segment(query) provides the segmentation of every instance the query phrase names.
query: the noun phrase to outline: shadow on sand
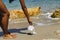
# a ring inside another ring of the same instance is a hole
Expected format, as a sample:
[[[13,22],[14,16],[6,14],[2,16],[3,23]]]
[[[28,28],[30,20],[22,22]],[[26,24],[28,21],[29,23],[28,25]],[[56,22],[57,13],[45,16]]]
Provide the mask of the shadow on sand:
[[[28,29],[26,28],[23,28],[19,29],[9,29],[8,31],[11,33],[17,33],[24,34],[28,34],[25,32],[20,32]],[[0,32],[0,36],[3,36],[3,32]]]

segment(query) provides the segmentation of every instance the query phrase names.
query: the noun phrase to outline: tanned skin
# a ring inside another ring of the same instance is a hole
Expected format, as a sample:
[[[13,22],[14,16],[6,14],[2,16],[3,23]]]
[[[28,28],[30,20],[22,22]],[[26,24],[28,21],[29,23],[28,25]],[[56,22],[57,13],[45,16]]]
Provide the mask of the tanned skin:
[[[29,15],[25,4],[24,0],[19,0],[22,8],[24,12],[24,13],[27,18],[29,25],[32,25],[32,23],[29,17]]]
[[[0,0],[0,25],[3,31],[5,39],[6,38],[15,38],[15,35],[11,35],[9,31],[8,33],[8,28],[9,16],[10,14],[2,0]],[[30,20],[27,9],[25,5],[24,0],[19,0],[20,2],[25,15],[26,15],[28,21],[31,26],[32,24],[32,22]]]
[[[3,31],[4,36],[3,34],[4,38],[15,38],[15,35],[14,34],[10,34],[10,32],[8,32],[8,28],[9,16],[10,14],[2,0],[0,0],[0,25]]]
[[[4,36],[6,34],[10,34],[8,31],[8,23],[9,17],[9,13],[6,7],[2,1],[3,0],[0,0],[0,25],[4,33]]]

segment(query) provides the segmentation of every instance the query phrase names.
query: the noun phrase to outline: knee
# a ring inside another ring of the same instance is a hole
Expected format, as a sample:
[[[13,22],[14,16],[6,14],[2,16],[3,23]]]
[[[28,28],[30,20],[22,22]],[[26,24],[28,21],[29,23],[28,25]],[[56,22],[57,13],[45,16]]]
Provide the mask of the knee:
[[[9,13],[6,13],[2,15],[5,16],[9,17],[11,15]]]
[[[5,15],[9,17],[11,15],[9,13],[5,13],[7,14]]]

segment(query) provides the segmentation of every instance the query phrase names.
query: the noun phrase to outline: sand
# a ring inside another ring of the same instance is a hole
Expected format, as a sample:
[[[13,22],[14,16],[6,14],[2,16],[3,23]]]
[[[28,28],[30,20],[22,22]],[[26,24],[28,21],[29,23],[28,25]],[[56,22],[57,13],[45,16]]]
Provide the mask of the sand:
[[[58,24],[60,23],[51,25],[39,26],[35,26],[35,29],[37,33],[36,35],[29,35],[25,34],[28,33],[28,32],[26,28],[28,27],[28,23],[26,22],[21,23],[9,24],[9,31],[12,33],[17,35],[18,36],[14,39],[3,39],[3,37],[1,35],[2,35],[1,30],[0,28],[0,39],[1,40],[60,40],[60,35],[57,35],[59,34],[55,32],[58,30],[60,30],[60,24]]]

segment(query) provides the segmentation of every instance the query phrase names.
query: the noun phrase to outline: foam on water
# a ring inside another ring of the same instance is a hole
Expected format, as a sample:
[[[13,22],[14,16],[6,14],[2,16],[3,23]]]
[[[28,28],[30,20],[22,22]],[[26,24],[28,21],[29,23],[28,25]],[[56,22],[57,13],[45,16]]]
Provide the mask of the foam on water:
[[[52,13],[48,12],[44,14],[43,12],[39,17],[42,18],[38,21],[40,22],[33,22],[39,26],[50,25],[57,24],[55,23],[60,23],[60,20],[59,22],[60,18],[53,18],[50,16],[54,13]],[[41,22],[41,20],[42,20],[42,21]]]
[[[55,20],[59,20],[60,18],[53,18],[50,16],[54,13],[50,13],[48,12],[44,14],[40,14],[46,17],[48,19]]]

